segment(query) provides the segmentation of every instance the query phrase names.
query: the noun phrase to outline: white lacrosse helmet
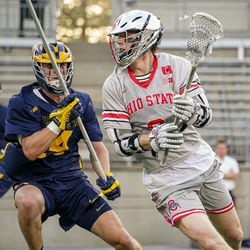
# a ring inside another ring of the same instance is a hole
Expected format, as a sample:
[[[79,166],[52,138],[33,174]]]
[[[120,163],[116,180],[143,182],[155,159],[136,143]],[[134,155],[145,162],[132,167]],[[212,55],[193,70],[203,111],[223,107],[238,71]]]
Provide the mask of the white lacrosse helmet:
[[[108,35],[110,38],[110,46],[114,59],[118,65],[124,68],[128,67],[134,61],[146,51],[159,44],[163,31],[163,27],[160,19],[155,16],[151,13],[146,11],[137,10],[133,10],[124,13],[118,17],[114,24],[112,31]]]

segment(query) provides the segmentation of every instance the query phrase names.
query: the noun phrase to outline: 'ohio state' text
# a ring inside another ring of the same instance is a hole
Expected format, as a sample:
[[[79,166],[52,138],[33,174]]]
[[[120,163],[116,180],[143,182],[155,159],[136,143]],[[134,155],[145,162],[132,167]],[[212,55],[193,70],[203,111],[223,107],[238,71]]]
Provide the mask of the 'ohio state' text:
[[[144,104],[142,103],[146,103],[146,105],[150,107],[150,106],[164,104],[172,104],[172,100],[173,94],[171,93],[155,93],[157,94],[149,95],[145,96],[145,100],[143,102],[142,98],[138,98],[129,103],[126,107],[128,115],[130,115],[139,110],[144,108]]]

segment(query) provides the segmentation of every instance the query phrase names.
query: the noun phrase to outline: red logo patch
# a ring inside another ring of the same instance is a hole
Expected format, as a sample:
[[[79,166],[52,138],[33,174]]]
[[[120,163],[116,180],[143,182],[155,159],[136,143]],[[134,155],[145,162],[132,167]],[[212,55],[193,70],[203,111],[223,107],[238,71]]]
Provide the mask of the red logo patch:
[[[166,65],[168,66],[163,66],[162,69],[163,74],[166,75],[174,73],[173,72],[171,66],[172,65]]]
[[[179,207],[180,209],[180,205],[176,202],[174,200],[170,200],[168,201],[169,209],[169,213],[171,213],[171,211],[176,211],[178,208]]]

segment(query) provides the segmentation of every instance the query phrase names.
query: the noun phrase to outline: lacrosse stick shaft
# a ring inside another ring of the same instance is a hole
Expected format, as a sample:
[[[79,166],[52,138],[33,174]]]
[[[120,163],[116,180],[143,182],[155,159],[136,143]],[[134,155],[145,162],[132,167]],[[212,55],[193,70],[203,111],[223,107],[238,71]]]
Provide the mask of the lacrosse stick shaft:
[[[189,77],[187,85],[181,99],[185,99],[191,85],[194,74],[198,65],[198,62],[202,59],[209,53],[211,54],[212,50],[212,46],[215,41],[223,37],[223,27],[221,23],[217,19],[210,15],[202,12],[196,12],[192,17],[190,25],[191,37],[187,43],[188,50],[186,54],[187,58],[192,62],[192,68]],[[165,150],[163,158],[160,164],[162,166],[166,166],[166,159],[168,154],[168,150]],[[179,125],[179,118],[176,118],[174,122],[175,125]]]
[[[190,88],[193,78],[194,74],[195,74],[198,64],[198,62],[194,62],[192,66],[192,68],[190,72],[187,84],[183,94],[182,95],[182,99],[185,99]],[[160,163],[160,166],[164,167],[165,165],[166,167],[166,162],[169,150],[170,149],[165,149],[163,157]],[[174,121],[174,124],[177,125],[179,124],[179,120],[180,120],[177,116]]]
[[[64,80],[53,56],[48,43],[44,32],[41,26],[38,18],[36,14],[33,6],[31,2],[31,0],[26,0],[30,13],[33,19],[38,32],[46,50],[48,54],[54,69],[56,73],[60,83],[64,91],[65,96],[67,96],[70,94],[68,90]],[[99,175],[106,181],[107,179],[99,160],[93,147],[91,143],[85,128],[80,117],[77,117],[77,122],[83,136],[83,138],[92,157],[96,166],[96,169]]]

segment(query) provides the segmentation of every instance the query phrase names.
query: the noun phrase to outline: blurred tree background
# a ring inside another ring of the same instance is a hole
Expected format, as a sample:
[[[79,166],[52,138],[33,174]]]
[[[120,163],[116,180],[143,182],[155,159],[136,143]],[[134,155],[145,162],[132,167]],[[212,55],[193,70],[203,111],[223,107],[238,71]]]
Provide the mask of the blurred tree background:
[[[61,41],[66,42],[79,39],[85,40],[91,43],[103,42],[107,42],[107,34],[111,29],[110,23],[111,13],[111,0],[61,0],[61,13],[58,19],[57,29],[57,33],[56,38]]]

